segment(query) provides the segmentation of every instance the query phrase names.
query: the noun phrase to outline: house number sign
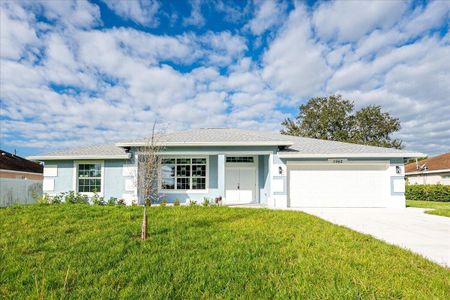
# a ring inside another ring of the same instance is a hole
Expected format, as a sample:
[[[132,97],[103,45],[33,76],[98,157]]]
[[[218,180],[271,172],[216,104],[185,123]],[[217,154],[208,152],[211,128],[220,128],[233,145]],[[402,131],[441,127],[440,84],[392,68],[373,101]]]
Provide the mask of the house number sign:
[[[345,159],[331,159],[328,161],[334,164],[342,164],[347,160]]]

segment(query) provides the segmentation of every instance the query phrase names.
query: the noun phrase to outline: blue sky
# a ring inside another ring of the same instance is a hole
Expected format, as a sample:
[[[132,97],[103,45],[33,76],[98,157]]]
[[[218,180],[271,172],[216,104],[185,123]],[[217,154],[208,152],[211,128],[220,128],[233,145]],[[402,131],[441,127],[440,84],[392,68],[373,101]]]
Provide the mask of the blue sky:
[[[83,1],[2,1],[1,5],[0,50],[1,148],[11,152],[16,148],[19,155],[28,155],[55,149],[123,140],[147,135],[155,119],[163,132],[202,127],[235,127],[278,132],[283,118],[295,116],[298,106],[312,97],[338,93],[355,102],[357,108],[371,104],[381,105],[383,109],[401,120],[402,128],[396,137],[401,138],[408,149],[434,154],[450,151],[450,36],[449,31],[450,1],[328,1],[324,2],[262,1],[111,1],[107,0]]]

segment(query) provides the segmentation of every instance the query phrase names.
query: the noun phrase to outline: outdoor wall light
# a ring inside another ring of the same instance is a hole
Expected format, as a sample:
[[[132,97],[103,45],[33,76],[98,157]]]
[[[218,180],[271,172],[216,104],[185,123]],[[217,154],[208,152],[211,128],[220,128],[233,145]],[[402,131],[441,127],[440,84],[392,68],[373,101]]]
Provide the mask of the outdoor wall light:
[[[283,174],[283,170],[281,166],[279,166],[278,169],[279,175],[282,175]]]
[[[396,174],[401,174],[401,167],[400,166],[396,166]]]

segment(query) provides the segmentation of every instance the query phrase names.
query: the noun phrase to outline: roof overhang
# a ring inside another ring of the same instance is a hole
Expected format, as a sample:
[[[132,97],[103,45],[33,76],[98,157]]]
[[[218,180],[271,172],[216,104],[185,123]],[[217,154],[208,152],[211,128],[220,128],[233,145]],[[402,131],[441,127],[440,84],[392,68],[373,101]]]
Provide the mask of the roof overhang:
[[[409,172],[405,172],[405,175],[415,175],[428,174],[441,173],[445,173],[450,172],[450,169],[442,169],[438,170],[424,171],[417,171]]]
[[[128,159],[130,158],[130,154],[125,154],[121,155],[76,155],[54,156],[44,156],[46,155],[40,156],[39,155],[33,156],[28,156],[27,159],[34,161],[58,160],[65,160],[84,159],[88,160],[99,159],[108,159],[112,160],[119,159]]]
[[[288,152],[278,152],[278,156],[281,158],[410,158],[421,157],[425,156],[425,154],[417,152],[391,153],[323,153],[317,154],[319,153],[310,153]]]
[[[193,146],[197,147],[204,146],[222,146],[220,147],[227,146],[290,146],[295,143],[288,141],[261,141],[257,142],[249,141],[247,142],[160,142],[162,143],[156,142],[155,144],[159,146],[172,147]],[[116,146],[121,147],[144,147],[150,144],[147,142],[120,142],[115,144]]]

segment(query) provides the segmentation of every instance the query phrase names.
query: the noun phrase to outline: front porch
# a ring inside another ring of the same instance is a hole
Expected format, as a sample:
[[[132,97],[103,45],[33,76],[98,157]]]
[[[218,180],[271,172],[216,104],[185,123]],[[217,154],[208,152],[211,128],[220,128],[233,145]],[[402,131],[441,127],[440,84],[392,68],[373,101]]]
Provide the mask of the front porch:
[[[202,202],[206,199],[213,203],[216,197],[222,197],[222,204],[232,206],[266,206],[270,195],[269,169],[271,156],[269,152],[263,154],[243,153],[233,153],[205,154],[201,153],[191,154],[171,154],[166,152],[161,155],[162,163],[158,188],[160,201],[165,200],[171,203],[177,201],[184,203],[191,201]]]

